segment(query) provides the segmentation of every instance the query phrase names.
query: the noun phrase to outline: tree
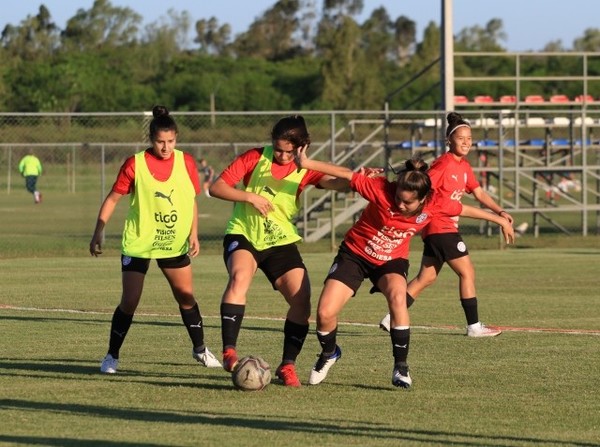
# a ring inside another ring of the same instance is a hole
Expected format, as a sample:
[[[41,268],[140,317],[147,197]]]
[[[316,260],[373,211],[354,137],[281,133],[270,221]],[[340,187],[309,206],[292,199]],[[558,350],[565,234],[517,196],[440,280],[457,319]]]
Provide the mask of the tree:
[[[399,16],[394,23],[396,49],[398,65],[401,67],[405,66],[409,61],[410,57],[413,53],[416,41],[416,23],[405,16]]]
[[[231,26],[228,24],[219,25],[218,21],[215,17],[211,17],[208,21],[204,19],[197,21],[195,26],[196,34],[194,42],[200,44],[200,52],[203,54],[212,54],[222,56],[228,55],[228,44],[230,43],[231,35]]]
[[[49,10],[42,4],[36,16],[29,16],[21,22],[19,26],[6,25],[0,38],[0,42],[6,51],[8,56],[26,60],[32,60],[50,57],[58,50],[60,42],[60,37],[59,30],[52,20]]]
[[[142,17],[130,8],[113,7],[108,0],[95,0],[91,10],[79,9],[74,17],[69,19],[65,29],[62,34],[64,46],[69,50],[75,50],[84,51],[97,50],[108,47],[129,46],[136,44],[139,32],[139,27]]]
[[[576,39],[573,44],[573,48],[575,51],[579,51],[596,52],[600,51],[600,29],[596,28],[589,28],[585,30],[584,35],[580,38]]]
[[[274,61],[292,57],[300,51],[294,39],[294,35],[298,28],[298,20],[296,16],[300,7],[300,0],[279,0],[275,5],[266,11],[264,15],[253,22],[250,26],[249,30],[236,38],[233,45],[236,54],[241,57],[256,57]]]
[[[461,30],[455,39],[455,45],[458,50],[463,51],[474,51],[489,52],[506,51],[501,45],[500,41],[506,40],[506,35],[503,29],[503,23],[501,19],[495,18],[489,21],[484,29],[478,25]]]

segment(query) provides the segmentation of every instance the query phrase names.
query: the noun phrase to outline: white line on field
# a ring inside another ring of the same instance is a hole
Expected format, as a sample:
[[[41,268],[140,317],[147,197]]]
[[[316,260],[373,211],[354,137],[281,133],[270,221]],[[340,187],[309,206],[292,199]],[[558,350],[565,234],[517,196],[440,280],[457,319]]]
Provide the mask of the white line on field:
[[[600,330],[586,329],[539,328],[529,327],[494,326],[506,332],[548,333],[560,333],[578,335],[589,335],[600,336]],[[112,315],[113,311],[101,311],[70,309],[54,308],[45,308],[25,307],[0,304],[0,310],[4,309],[22,311],[49,312],[64,313],[98,315]],[[414,325],[410,327],[416,329],[427,330],[450,331],[463,330],[462,327],[447,325],[449,326],[418,326]],[[169,317],[180,318],[180,314],[162,314],[143,312],[136,312],[136,317]],[[363,327],[377,327],[380,325],[365,323],[339,321],[340,325]],[[283,318],[267,317],[249,317],[245,315],[244,320],[271,321],[283,321]],[[220,319],[220,316],[202,315],[203,318],[207,318]]]

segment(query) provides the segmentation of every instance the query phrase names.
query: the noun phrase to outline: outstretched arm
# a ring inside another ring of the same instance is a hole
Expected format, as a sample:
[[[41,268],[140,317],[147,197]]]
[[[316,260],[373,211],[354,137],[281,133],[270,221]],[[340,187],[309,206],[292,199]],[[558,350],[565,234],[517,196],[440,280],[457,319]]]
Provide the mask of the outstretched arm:
[[[472,193],[476,200],[480,202],[484,207],[488,208],[499,216],[500,216],[506,219],[512,224],[515,222],[512,216],[498,205],[491,196],[480,187],[479,188],[474,189]]]
[[[308,145],[297,148],[294,161],[299,168],[314,170],[328,175],[349,181],[351,180],[354,173],[351,169],[341,166],[316,160],[310,159],[307,157],[306,152]]]
[[[486,220],[493,222],[501,226],[503,235],[506,243],[509,244],[514,243],[515,237],[514,230],[510,221],[509,220],[487,211],[480,208],[464,205],[463,204],[460,216]]]

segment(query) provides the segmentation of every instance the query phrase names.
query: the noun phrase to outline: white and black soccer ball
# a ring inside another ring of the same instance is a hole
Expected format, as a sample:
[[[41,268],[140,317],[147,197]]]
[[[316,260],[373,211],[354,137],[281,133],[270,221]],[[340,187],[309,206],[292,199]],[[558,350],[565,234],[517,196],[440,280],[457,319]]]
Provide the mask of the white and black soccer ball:
[[[265,388],[271,381],[271,370],[269,365],[265,360],[260,357],[251,355],[240,359],[232,375],[232,379],[234,386],[238,389],[245,391],[259,391]]]

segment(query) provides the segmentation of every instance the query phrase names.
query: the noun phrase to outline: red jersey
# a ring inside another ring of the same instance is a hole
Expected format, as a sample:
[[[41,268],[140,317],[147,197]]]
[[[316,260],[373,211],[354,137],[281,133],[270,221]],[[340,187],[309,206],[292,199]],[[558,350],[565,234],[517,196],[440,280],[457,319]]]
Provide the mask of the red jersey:
[[[350,187],[370,202],[362,213],[359,219],[345,235],[344,242],[352,252],[374,265],[381,265],[393,259],[403,258],[408,260],[410,239],[434,219],[442,215],[458,215],[462,210],[462,204],[458,201],[450,201],[438,195],[427,201],[420,214],[409,217],[403,217],[395,202],[396,182],[390,182],[383,177],[369,178],[355,172],[352,178]]]
[[[124,196],[125,195],[133,192],[135,183],[135,156],[129,156],[121,167],[116,180],[111,190]],[[174,163],[174,158],[173,156],[166,160],[156,157],[150,148],[145,151],[145,159],[150,172],[157,181],[165,181],[170,177]],[[201,191],[196,163],[192,155],[184,152],[184,159],[187,170],[197,195]]]
[[[247,151],[239,156],[221,173],[220,178],[230,186],[235,187],[242,179],[244,187],[248,185],[253,171],[257,164],[263,152],[263,148],[255,148]],[[291,163],[284,165],[277,164],[273,159],[271,174],[275,179],[280,180],[284,178],[294,171],[297,167],[295,163]],[[307,170],[306,174],[303,178],[298,188],[297,197],[307,185],[317,185],[325,174],[310,170]]]
[[[447,200],[460,202],[465,193],[470,193],[480,185],[474,174],[471,166],[467,160],[463,158],[457,160],[455,156],[448,151],[434,161],[428,171],[428,174],[431,180],[435,196],[440,196]],[[443,215],[431,222],[427,227],[423,229],[422,236],[424,238],[430,234],[451,233],[458,233],[458,215]]]

